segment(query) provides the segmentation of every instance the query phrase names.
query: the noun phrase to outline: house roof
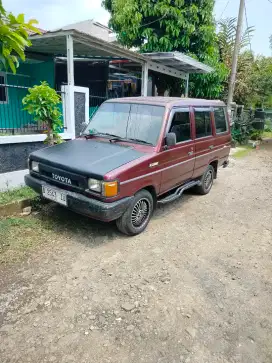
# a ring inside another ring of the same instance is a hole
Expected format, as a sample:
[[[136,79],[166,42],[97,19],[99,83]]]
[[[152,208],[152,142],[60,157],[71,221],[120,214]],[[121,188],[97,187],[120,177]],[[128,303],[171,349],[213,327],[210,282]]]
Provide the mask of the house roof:
[[[37,33],[31,30],[28,30],[28,35],[31,36],[37,34]],[[36,27],[40,32],[41,34],[45,34],[47,31],[43,29]]]
[[[30,36],[32,46],[27,51],[28,57],[43,56],[66,56],[67,52],[66,36],[71,35],[73,39],[73,45],[74,57],[82,57],[113,60],[130,60],[123,65],[132,70],[141,70],[141,65],[147,63],[150,70],[157,72],[164,73],[179,78],[186,79],[186,73],[210,73],[213,69],[197,61],[192,58],[176,52],[172,53],[156,53],[142,54],[132,51],[120,46],[74,29],[67,30],[61,29],[57,31],[49,31],[44,34]],[[164,59],[171,63],[166,65]],[[166,56],[170,54],[172,56]],[[158,58],[153,58],[153,56]]]
[[[93,19],[89,19],[87,20],[82,21],[75,23],[66,25],[58,29],[57,29],[53,31],[62,30],[70,30],[72,29],[82,31],[87,28],[93,25],[105,30],[109,33],[113,33],[113,31],[111,29],[104,25],[98,22]]]

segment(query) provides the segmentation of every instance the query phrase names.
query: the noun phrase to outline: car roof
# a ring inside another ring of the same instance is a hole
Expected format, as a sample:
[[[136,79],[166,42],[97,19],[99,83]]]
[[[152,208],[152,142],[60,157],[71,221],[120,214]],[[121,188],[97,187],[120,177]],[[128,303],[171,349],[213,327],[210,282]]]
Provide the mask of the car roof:
[[[145,104],[152,105],[165,106],[170,108],[180,106],[200,106],[198,107],[205,106],[225,106],[225,102],[218,100],[212,100],[202,99],[190,98],[168,97],[127,97],[121,98],[110,99],[105,102],[126,103],[130,103]]]

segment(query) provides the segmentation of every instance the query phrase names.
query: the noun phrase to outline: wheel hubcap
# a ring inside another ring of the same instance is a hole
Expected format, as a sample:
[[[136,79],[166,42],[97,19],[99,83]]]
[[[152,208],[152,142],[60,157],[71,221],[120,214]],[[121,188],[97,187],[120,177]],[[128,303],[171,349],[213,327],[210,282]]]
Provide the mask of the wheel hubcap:
[[[206,189],[209,189],[211,187],[213,172],[212,174],[212,170],[209,170],[206,175],[204,181],[204,185]]]
[[[136,203],[132,211],[131,218],[132,225],[135,227],[141,227],[147,220],[149,216],[150,212],[150,203],[147,198],[142,198]]]

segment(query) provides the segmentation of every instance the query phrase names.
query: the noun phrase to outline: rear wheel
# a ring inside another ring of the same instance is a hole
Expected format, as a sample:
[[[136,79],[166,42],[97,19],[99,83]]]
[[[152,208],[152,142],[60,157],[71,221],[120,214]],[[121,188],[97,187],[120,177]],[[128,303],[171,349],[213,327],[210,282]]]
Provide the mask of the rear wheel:
[[[154,207],[154,203],[152,195],[146,190],[142,190],[135,195],[134,200],[132,204],[122,216],[118,219],[116,221],[117,228],[123,233],[129,235],[136,235],[140,233],[145,229],[148,224],[153,212]]]
[[[200,180],[201,184],[200,185],[196,187],[196,191],[200,194],[203,195],[208,194],[212,187],[215,173],[214,169],[212,165],[209,165],[205,172],[202,176]]]

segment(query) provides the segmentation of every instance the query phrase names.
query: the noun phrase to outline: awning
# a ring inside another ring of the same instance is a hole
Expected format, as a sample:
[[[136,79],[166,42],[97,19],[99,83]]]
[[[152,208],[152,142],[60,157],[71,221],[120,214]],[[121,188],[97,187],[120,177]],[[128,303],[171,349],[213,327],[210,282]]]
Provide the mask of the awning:
[[[213,68],[202,63],[180,52],[157,52],[153,53],[145,53],[144,55],[156,62],[166,66],[180,70],[186,73],[209,73],[213,71]]]
[[[149,70],[170,75],[179,78],[186,79],[188,73],[208,73],[212,71],[212,68],[202,63],[197,61],[190,57],[178,52],[166,53],[156,53],[140,54],[115,44],[103,40],[77,30],[66,30],[61,29],[40,35],[29,36],[33,46],[27,49],[27,56],[40,59],[43,57],[67,57],[67,36],[71,35],[73,39],[73,51],[74,57],[90,58],[114,60],[128,60],[121,65],[129,69],[137,71],[141,71],[143,65],[147,64]]]

